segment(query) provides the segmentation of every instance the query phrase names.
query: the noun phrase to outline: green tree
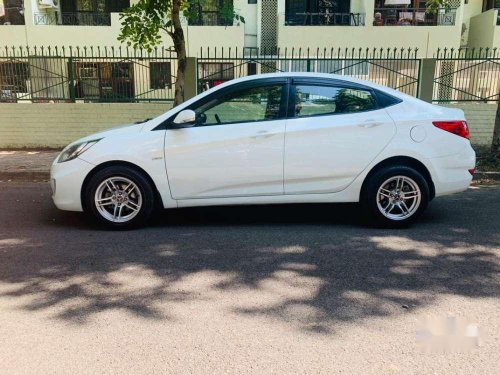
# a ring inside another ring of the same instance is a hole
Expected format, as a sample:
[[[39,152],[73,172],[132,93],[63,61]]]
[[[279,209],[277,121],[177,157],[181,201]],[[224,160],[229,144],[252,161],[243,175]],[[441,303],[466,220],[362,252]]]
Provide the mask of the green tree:
[[[122,25],[119,40],[126,43],[134,48],[140,48],[150,51],[161,43],[161,31],[166,32],[172,40],[174,49],[177,55],[178,65],[176,74],[174,106],[184,102],[184,89],[185,73],[187,62],[187,56],[184,32],[181,21],[182,16],[189,20],[196,20],[200,13],[204,1],[211,1],[209,0],[140,0],[125,11],[120,15]],[[234,19],[244,22],[243,18],[235,13],[231,1],[231,6],[225,6],[220,9],[221,17],[232,20]]]
[[[439,9],[445,9],[445,11],[449,11],[451,8],[450,0],[427,0],[426,3],[426,8],[427,12],[432,13],[437,13]]]

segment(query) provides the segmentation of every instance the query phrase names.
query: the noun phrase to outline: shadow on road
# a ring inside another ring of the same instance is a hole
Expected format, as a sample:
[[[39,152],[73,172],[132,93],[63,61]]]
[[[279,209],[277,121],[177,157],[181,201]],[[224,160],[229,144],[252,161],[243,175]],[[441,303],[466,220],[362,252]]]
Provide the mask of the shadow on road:
[[[430,305],[443,293],[475,298],[499,296],[498,269],[499,234],[500,190],[496,188],[475,189],[459,195],[436,200],[421,221],[411,229],[394,231],[373,229],[364,226],[356,205],[303,205],[185,209],[164,214],[151,227],[136,231],[108,232],[89,227],[81,215],[56,211],[48,200],[49,191],[42,191],[39,203],[33,209],[33,204],[22,204],[22,199],[31,200],[29,189],[21,190],[3,186],[0,190],[0,202],[15,191],[22,198],[20,203],[8,201],[0,214],[0,299],[20,299],[19,308],[31,311],[49,310],[56,318],[83,325],[94,315],[112,309],[125,310],[144,319],[177,319],[173,306],[204,299],[214,299],[215,303],[227,293],[237,297],[223,304],[228,313],[249,316],[259,315],[282,321],[311,332],[332,332],[336,322],[354,322],[374,316],[388,316],[404,312],[403,306],[414,309]]]

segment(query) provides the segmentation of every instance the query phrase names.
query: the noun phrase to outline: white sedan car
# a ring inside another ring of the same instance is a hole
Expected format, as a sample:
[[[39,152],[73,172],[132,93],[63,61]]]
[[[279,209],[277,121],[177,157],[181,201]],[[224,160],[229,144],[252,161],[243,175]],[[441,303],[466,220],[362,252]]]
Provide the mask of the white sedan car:
[[[374,222],[382,226],[399,227],[413,223],[434,197],[466,190],[471,182],[475,164],[475,155],[469,140],[469,132],[463,111],[433,105],[380,85],[336,75],[311,73],[279,73],[246,77],[228,82],[205,92],[151,120],[106,131],[83,138],[67,146],[53,163],[51,173],[53,199],[59,210],[84,211],[106,226],[114,228],[130,227],[145,223],[157,207],[172,208],[195,206],[324,202],[360,202]]]

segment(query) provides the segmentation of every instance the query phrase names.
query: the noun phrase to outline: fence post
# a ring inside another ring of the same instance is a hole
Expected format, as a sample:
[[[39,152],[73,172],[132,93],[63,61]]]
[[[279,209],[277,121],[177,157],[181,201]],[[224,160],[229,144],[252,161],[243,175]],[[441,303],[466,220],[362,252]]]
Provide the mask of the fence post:
[[[75,90],[74,71],[73,61],[73,57],[69,57],[68,62],[68,79],[69,89],[70,99],[72,103],[74,103],[76,98]]]
[[[421,60],[420,78],[419,76],[420,85],[420,89],[418,93],[418,98],[428,102],[432,102],[433,98],[434,79],[435,75],[436,63],[437,60],[434,58],[425,58]]]
[[[198,87],[197,72],[198,74],[197,67],[197,57],[187,57],[187,63],[185,73],[184,91],[184,95],[185,101],[197,95]]]

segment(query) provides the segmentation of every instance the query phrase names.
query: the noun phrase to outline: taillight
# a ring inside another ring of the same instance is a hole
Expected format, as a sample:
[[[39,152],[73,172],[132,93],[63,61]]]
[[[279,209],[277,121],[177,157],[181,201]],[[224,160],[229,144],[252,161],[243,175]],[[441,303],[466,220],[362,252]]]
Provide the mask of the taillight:
[[[470,139],[470,135],[468,126],[466,121],[434,121],[433,125],[441,129],[467,139]]]

